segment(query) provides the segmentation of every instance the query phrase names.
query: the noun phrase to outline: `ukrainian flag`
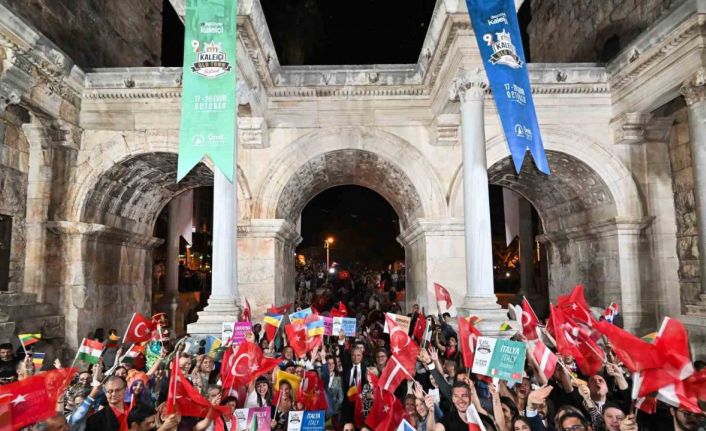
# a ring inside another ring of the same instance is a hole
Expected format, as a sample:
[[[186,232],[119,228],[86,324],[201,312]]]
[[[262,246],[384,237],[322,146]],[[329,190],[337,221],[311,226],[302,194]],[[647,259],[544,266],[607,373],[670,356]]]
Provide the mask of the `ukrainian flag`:
[[[313,313],[310,307],[296,312],[289,315],[289,318],[290,322],[295,323],[298,321],[302,321],[307,317],[313,314]]]
[[[304,322],[306,322],[307,333],[309,337],[312,337],[320,335],[324,335],[324,327],[323,320],[319,317],[316,318],[308,319]]]
[[[279,328],[283,318],[283,315],[281,314],[270,313],[266,313],[263,320],[265,324],[266,324]]]

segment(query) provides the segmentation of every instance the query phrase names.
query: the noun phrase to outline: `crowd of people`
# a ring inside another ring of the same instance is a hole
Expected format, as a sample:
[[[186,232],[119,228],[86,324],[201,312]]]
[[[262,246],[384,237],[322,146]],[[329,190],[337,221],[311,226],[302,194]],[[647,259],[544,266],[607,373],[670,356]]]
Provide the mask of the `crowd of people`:
[[[495,430],[500,431],[619,431],[706,430],[705,413],[657,398],[650,413],[637,408],[640,402],[633,393],[635,379],[625,361],[620,361],[607,337],[597,344],[606,355],[599,369],[587,375],[572,356],[558,354],[560,364],[547,376],[546,365],[535,359],[536,340],[530,340],[523,331],[510,329],[507,335],[528,347],[524,373],[517,381],[501,380],[471,372],[466,366],[458,334],[457,317],[427,313],[414,304],[406,315],[411,321],[403,341],[416,350],[416,361],[398,386],[381,381],[394,363],[400,364],[399,345],[385,332],[386,312],[401,314],[396,285],[371,271],[358,276],[340,277],[320,283],[297,282],[297,303],[282,307],[271,307],[267,316],[307,309],[324,316],[335,311],[356,320],[356,335],[335,334],[313,336],[319,339],[302,350],[288,337],[286,315],[274,331],[266,331],[267,321],[254,322],[245,342],[256,347],[263,358],[276,358],[274,369],[265,373],[253,372],[248,381],[225,379],[235,346],[228,342],[213,350],[202,344],[195,350],[189,347],[188,338],[177,339],[168,332],[164,314],[155,316],[157,335],[136,355],[125,355],[134,349],[121,343],[122,335],[115,330],[97,332],[93,337],[104,346],[97,364],[77,363],[79,368],[57,400],[56,414],[26,429],[108,431],[143,430],[241,430],[236,409],[269,407],[271,430],[288,430],[290,412],[320,408],[326,412],[324,430],[396,430],[402,421],[417,431]],[[47,372],[35,370],[31,356],[7,343],[0,345],[0,382],[5,385]],[[214,408],[200,417],[184,415],[171,393],[181,376]],[[557,353],[556,343],[549,334],[540,338]],[[696,360],[692,372],[703,374],[704,363]],[[424,321],[422,337],[415,333],[419,320]],[[296,383],[308,378],[308,388]],[[52,366],[61,369],[58,359]]]

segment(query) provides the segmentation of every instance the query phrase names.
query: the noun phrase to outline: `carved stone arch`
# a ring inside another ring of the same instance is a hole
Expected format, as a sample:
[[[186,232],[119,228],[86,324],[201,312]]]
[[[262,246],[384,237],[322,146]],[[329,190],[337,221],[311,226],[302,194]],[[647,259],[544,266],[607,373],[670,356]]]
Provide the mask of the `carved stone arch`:
[[[570,190],[558,190],[549,196],[558,204],[564,202],[563,212],[580,207],[589,209],[602,207],[600,211],[595,211],[593,215],[604,219],[612,217],[627,220],[642,220],[643,210],[637,188],[628,169],[615,157],[596,141],[575,131],[546,127],[542,129],[545,147],[554,174],[547,178],[530,167],[531,161],[526,159],[522,174],[518,178],[512,169],[503,170],[518,179],[532,175],[535,182],[557,185],[562,176]],[[501,172],[510,155],[504,135],[497,135],[486,141],[489,176],[489,182],[512,188],[532,202],[541,214],[542,204],[539,193],[519,187],[511,187],[516,183],[509,177],[502,178]],[[451,213],[456,216],[463,216],[462,165],[458,165],[448,194]],[[561,220],[565,227],[569,224],[580,224],[580,220]],[[542,217],[546,228],[551,230],[552,226],[546,225],[546,217]],[[610,209],[611,204],[615,210]]]
[[[287,146],[287,150],[271,162],[267,173],[255,200],[253,210],[253,218],[267,219],[285,217],[289,218],[316,194],[332,186],[346,184],[356,184],[373,189],[390,201],[402,220],[420,217],[432,218],[445,216],[447,207],[441,185],[431,166],[422,154],[410,143],[390,133],[377,129],[361,127],[343,127],[321,129],[300,137]],[[284,196],[295,193],[295,201],[289,203]],[[297,189],[297,185],[307,187],[305,194]]]
[[[85,154],[76,175],[73,188],[69,192],[70,199],[66,211],[67,220],[103,224],[143,234],[150,234],[156,218],[163,207],[175,196],[189,189],[213,184],[213,164],[207,159],[200,163],[180,183],[176,184],[176,175],[178,144],[175,134],[170,133],[158,141],[142,140],[138,146],[126,135],[113,135],[103,146],[99,145],[89,154]],[[238,165],[237,173],[240,219],[250,218],[252,197],[249,184],[242,168]]]

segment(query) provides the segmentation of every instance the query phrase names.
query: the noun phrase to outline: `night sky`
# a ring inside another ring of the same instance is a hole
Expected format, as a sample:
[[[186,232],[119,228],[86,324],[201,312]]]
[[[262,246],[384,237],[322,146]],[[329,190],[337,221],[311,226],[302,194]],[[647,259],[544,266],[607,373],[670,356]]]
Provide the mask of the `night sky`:
[[[354,2],[335,0],[260,0],[279,60],[281,65],[341,65],[364,64],[411,64],[417,62],[433,11],[436,0],[361,0]],[[162,66],[182,66],[184,29],[169,0],[163,0],[163,25]],[[529,5],[530,1],[526,0],[518,14],[526,57],[530,61],[529,45],[526,30],[527,25],[531,18]]]
[[[337,186],[329,189],[319,194],[310,201],[302,212],[301,234],[303,238],[298,250],[313,246],[322,248],[326,238],[334,237],[335,241],[330,250],[331,260],[349,265],[358,261],[365,266],[373,268],[386,266],[396,260],[404,258],[404,248],[395,240],[399,233],[399,220],[395,211],[384,198],[372,190],[358,186]]]

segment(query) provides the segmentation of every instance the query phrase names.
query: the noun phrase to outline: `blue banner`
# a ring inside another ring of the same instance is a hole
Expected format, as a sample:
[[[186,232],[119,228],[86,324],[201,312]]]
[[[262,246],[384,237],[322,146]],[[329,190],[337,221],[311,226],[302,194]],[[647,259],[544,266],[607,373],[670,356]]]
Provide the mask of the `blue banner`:
[[[538,169],[549,176],[550,171],[544,150],[532,96],[515,7],[514,0],[466,0],[471,20],[485,68],[512,157],[516,172],[520,172],[526,151],[529,150]]]

